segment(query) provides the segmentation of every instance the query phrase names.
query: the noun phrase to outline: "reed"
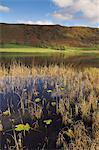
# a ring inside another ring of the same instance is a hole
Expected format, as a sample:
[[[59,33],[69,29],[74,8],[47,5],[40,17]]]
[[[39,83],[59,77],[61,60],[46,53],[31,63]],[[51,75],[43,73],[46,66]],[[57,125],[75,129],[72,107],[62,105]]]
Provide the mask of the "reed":
[[[9,70],[3,67],[0,67],[0,91],[5,94],[11,91],[19,95],[20,99],[20,103],[22,111],[22,115],[24,116],[26,108],[29,113],[32,120],[39,119],[43,116],[42,108],[46,106],[48,110],[52,101],[54,101],[54,105],[56,108],[56,114],[61,116],[63,128],[61,129],[57,138],[57,147],[59,148],[64,147],[64,149],[77,150],[77,149],[92,150],[98,149],[99,143],[99,114],[98,110],[99,90],[99,69],[90,67],[91,68],[81,68],[79,69],[68,66],[67,67],[61,66],[38,67],[34,66],[30,68],[21,65],[13,64]],[[44,94],[41,98],[37,99],[39,96],[38,86],[39,80],[42,82],[41,90],[42,94],[47,93],[51,96],[51,102],[44,98]],[[9,104],[8,106],[11,113],[11,110]],[[49,90],[49,86],[53,88]],[[32,98],[34,96],[36,100]]]

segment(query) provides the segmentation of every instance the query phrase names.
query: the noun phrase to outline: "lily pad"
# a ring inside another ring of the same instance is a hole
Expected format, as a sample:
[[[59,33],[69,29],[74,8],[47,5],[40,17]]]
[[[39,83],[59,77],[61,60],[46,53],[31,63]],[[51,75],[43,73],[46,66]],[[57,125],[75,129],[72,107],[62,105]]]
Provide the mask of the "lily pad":
[[[4,117],[5,116],[9,116],[10,115],[10,111],[8,110],[7,110],[3,112]]]
[[[52,122],[52,120],[50,119],[42,121],[47,125],[50,125]]]
[[[40,98],[36,98],[35,101],[37,103],[41,101],[41,99]]]
[[[27,122],[26,125],[22,124],[19,124],[14,127],[16,127],[15,130],[18,131],[29,131],[31,127],[30,126]]]
[[[47,90],[48,93],[52,93],[52,90]]]

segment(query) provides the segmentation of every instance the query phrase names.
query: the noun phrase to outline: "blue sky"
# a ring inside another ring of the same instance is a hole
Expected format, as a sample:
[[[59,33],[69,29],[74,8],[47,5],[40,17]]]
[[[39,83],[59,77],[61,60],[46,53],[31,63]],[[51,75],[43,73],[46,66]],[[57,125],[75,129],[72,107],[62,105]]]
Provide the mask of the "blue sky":
[[[11,23],[18,23],[37,24],[57,24],[71,26],[81,25],[82,26],[90,26],[99,27],[99,2],[96,0],[1,0],[0,3],[0,22]]]

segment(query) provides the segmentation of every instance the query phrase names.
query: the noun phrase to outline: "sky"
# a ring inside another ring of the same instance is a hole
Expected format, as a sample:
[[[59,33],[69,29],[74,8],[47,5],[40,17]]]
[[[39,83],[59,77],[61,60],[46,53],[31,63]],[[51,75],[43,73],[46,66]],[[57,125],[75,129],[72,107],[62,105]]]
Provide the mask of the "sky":
[[[46,24],[50,25],[57,24],[68,26],[86,26],[99,27],[99,0],[0,0],[0,22],[5,23],[16,23],[35,24],[46,25]]]

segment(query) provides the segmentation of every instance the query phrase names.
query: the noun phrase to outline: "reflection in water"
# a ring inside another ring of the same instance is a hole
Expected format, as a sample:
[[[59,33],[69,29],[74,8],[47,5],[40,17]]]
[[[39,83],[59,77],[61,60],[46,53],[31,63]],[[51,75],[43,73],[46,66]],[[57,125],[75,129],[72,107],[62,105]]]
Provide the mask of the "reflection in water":
[[[67,66],[65,65],[72,65],[76,67],[81,66],[85,66],[90,67],[88,66],[95,67],[99,67],[99,58],[97,56],[93,55],[89,55],[85,54],[87,55],[75,56],[66,56],[66,54],[62,53],[59,54],[55,53],[49,54],[45,54],[45,53],[41,55],[42,54],[24,54],[24,55],[20,53],[21,54],[14,53],[10,53],[10,56],[9,53],[0,53],[0,64],[3,68],[3,66],[7,68],[10,68],[11,64],[18,64],[22,65],[21,64],[28,67],[37,66],[44,66],[55,65],[59,65],[59,66],[63,64],[63,65]]]

